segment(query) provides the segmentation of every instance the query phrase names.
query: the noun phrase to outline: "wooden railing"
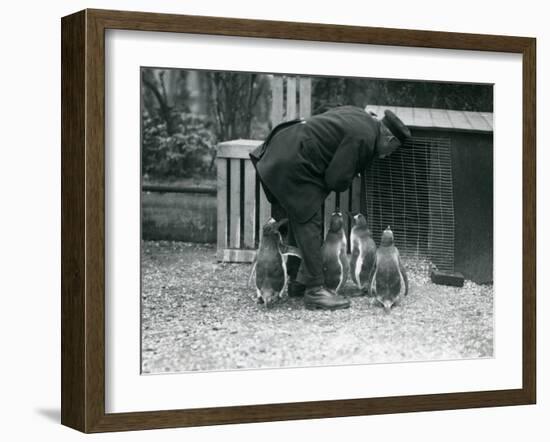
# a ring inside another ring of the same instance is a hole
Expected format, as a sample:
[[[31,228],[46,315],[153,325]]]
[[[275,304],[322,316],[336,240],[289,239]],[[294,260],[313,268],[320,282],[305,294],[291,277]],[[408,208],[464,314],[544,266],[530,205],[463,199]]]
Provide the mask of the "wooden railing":
[[[268,220],[271,215],[271,207],[261,187],[254,168],[248,154],[263,141],[257,140],[235,140],[218,144],[217,159],[217,256],[219,261],[230,262],[252,262],[259,237],[259,224]]]

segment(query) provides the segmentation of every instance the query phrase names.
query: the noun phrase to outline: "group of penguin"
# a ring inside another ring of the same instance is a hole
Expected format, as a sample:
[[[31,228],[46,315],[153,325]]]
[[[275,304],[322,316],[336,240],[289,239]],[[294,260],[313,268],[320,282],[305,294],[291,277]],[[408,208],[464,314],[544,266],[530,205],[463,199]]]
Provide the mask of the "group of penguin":
[[[408,278],[397,248],[394,243],[393,233],[389,226],[384,230],[378,248],[373,238],[364,215],[358,213],[352,217],[352,226],[350,235],[351,259],[347,254],[347,240],[343,213],[334,211],[331,216],[329,227],[322,246],[323,269],[326,287],[337,293],[343,288],[349,275],[362,294],[368,296],[376,303],[382,306],[387,313],[408,293]],[[290,255],[300,256],[300,251],[283,243],[280,228],[287,220],[276,221],[271,218],[263,227],[254,267],[256,275],[256,290],[258,302],[264,303],[268,307],[283,296],[287,284],[286,257]]]

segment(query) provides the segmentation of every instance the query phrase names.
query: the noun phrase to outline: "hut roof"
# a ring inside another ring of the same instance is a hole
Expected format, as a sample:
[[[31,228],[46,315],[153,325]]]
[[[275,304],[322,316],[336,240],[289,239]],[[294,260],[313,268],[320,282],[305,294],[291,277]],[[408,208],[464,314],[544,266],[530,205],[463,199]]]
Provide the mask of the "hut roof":
[[[402,120],[404,124],[410,127],[440,129],[448,129],[466,131],[489,132],[493,132],[493,112],[477,112],[439,109],[395,106],[373,105],[367,105],[366,110],[371,111],[382,117],[385,109],[391,110]]]

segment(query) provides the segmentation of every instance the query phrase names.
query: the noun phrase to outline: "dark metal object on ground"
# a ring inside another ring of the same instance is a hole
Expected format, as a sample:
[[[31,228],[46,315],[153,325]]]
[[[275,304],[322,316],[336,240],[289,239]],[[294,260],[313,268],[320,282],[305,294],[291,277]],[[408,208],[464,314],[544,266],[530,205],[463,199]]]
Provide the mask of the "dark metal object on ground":
[[[444,285],[454,286],[459,287],[463,287],[464,283],[464,276],[460,273],[457,272],[453,273],[448,273],[435,270],[431,272],[430,278],[435,284]]]

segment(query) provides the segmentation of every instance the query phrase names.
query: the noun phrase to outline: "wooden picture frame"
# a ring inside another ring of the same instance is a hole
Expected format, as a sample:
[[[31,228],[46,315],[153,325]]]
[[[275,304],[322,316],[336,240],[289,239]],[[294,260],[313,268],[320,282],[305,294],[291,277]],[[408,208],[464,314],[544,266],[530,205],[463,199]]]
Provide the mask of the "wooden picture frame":
[[[528,404],[534,404],[536,399],[536,72],[536,42],[534,38],[316,24],[98,10],[86,10],[62,18],[62,368],[62,424],[86,432],[97,432],[333,417]],[[172,32],[281,39],[517,53],[522,55],[523,77],[523,113],[523,144],[523,324],[522,387],[518,389],[356,399],[155,411],[110,414],[105,412],[105,78],[105,29]]]

